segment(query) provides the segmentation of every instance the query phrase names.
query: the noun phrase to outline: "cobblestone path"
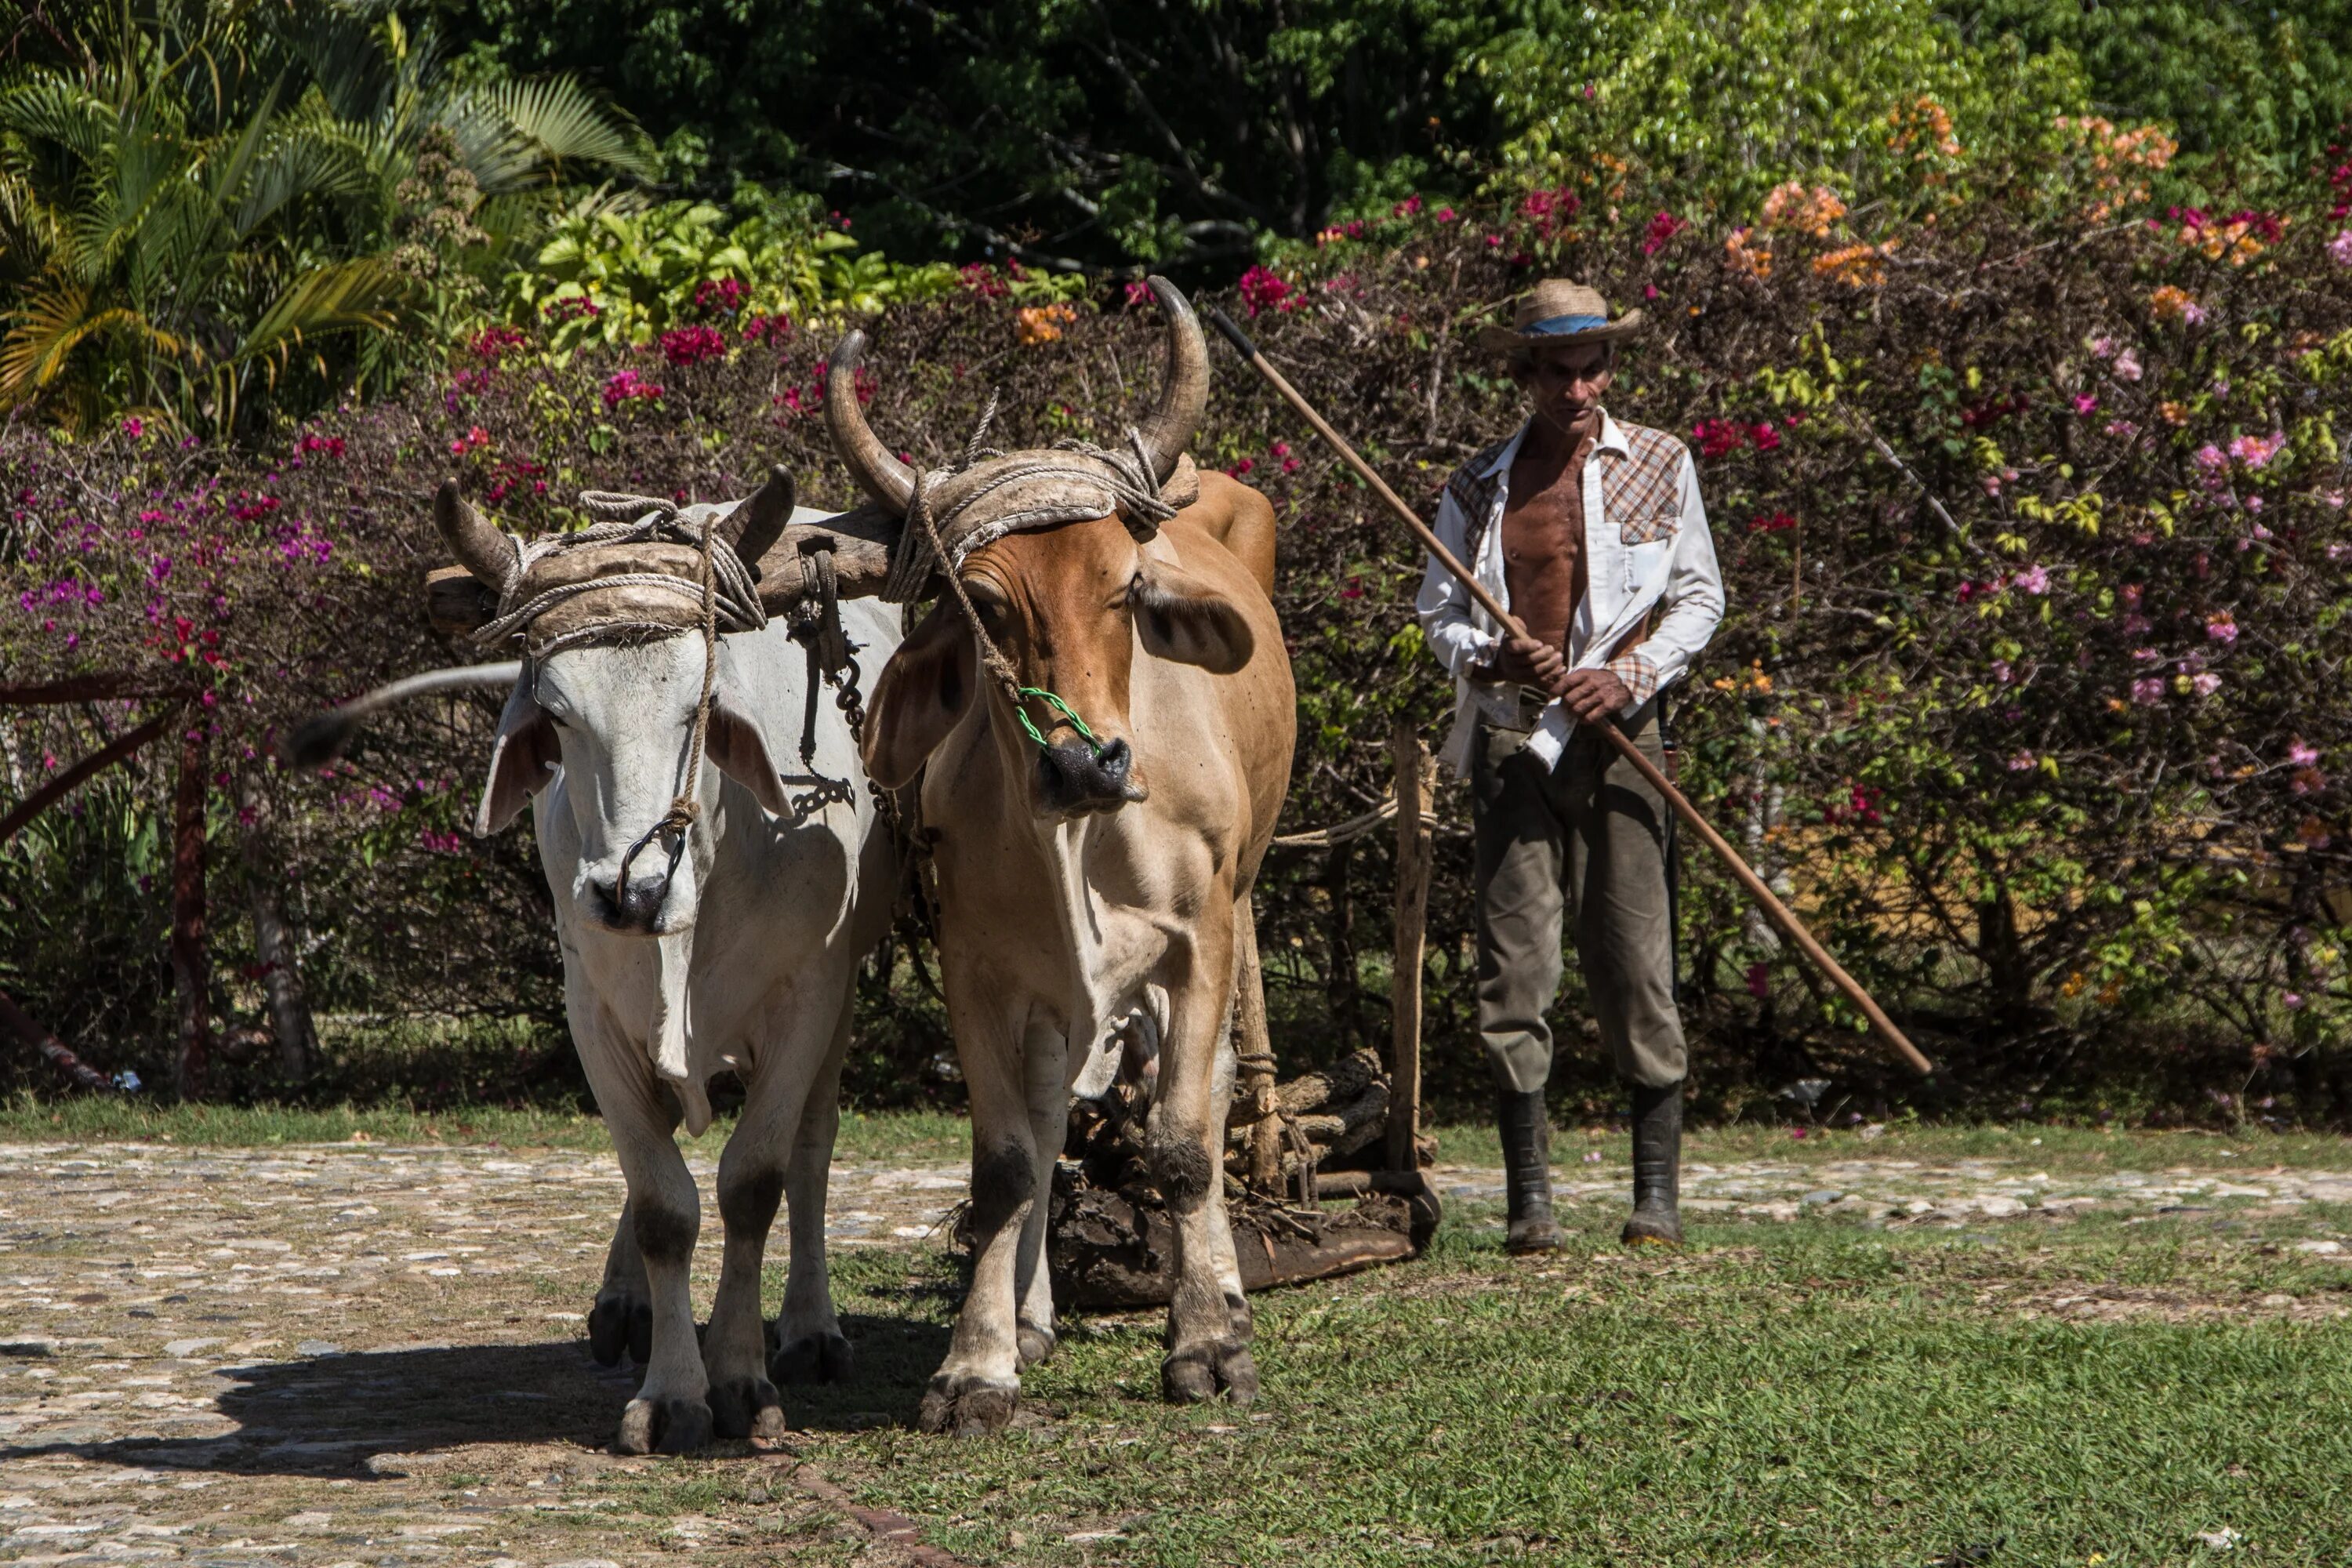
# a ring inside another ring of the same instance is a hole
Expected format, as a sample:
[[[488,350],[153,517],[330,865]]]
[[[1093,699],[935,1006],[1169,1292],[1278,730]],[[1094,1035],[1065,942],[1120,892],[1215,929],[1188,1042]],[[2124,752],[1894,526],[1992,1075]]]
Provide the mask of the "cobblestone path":
[[[727,1520],[638,1511],[628,1479],[658,1461],[614,1458],[603,1449],[633,1380],[588,1358],[583,1321],[623,1190],[610,1156],[590,1152],[342,1145],[255,1150],[0,1144],[0,1563],[591,1568],[690,1552],[707,1562],[775,1562],[783,1539],[794,1561],[897,1563],[905,1557],[789,1480],[789,1458],[750,1459],[729,1485]],[[1867,1160],[1691,1166],[1685,1199],[1698,1214],[1897,1226],[1973,1226],[2090,1206],[2145,1211],[2352,1202],[2352,1173],[2120,1173],[2056,1177],[2020,1163]],[[932,1233],[964,1190],[961,1167],[842,1163],[835,1168],[829,1230],[839,1252],[906,1246]],[[1623,1167],[1576,1163],[1557,1173],[1569,1200],[1620,1205],[1628,1178]],[[1499,1194],[1500,1173],[1447,1165],[1437,1181],[1455,1201]],[[2338,1256],[2348,1243],[2315,1237],[2295,1246]]]

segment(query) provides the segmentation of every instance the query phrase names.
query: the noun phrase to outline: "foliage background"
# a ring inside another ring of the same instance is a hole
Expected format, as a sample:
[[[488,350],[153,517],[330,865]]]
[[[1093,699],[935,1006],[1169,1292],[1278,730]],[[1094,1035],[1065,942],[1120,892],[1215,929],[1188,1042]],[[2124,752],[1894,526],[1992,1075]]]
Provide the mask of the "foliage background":
[[[1127,281],[1148,262],[1223,299],[1412,497],[1511,424],[1513,395],[1467,332],[1532,275],[1581,275],[1659,319],[1612,405],[1697,449],[1734,608],[1682,715],[1687,784],[1950,1070],[1927,1087],[1900,1082],[1702,859],[1686,867],[1684,961],[1710,1109],[1753,1116],[1881,1109],[2352,1121],[2345,1029],[2340,590],[2352,237],[2342,0],[2284,9],[1852,0],[1569,9],[1547,0],[1321,0],[1297,6],[716,6],[656,0],[499,0],[476,7],[130,0],[69,13],[37,4],[0,48],[0,659],[11,685],[89,671],[137,672],[143,695],[0,718],[1,805],[177,697],[194,697],[210,761],[216,1004],[239,1021],[258,1014],[249,896],[285,889],[315,1001],[339,1022],[334,1071],[306,1092],[523,1099],[572,1093],[543,887],[520,834],[478,847],[457,837],[484,751],[486,704],[430,704],[386,720],[331,777],[288,778],[270,759],[286,723],[382,678],[462,657],[423,626],[429,488],[451,468],[510,527],[563,527],[582,487],[733,495],[778,459],[817,498],[849,494],[811,416],[825,351],[852,321],[875,336],[874,419],[912,452],[951,450],[999,386],[1017,438],[1111,431],[1144,393],[1159,332]],[[1224,361],[1198,453],[1273,495],[1284,515],[1283,606],[1301,678],[1302,746],[1287,826],[1338,821],[1381,798],[1397,719],[1437,734],[1447,698],[1407,613],[1417,570],[1352,482]],[[173,747],[161,744],[0,847],[0,987],[111,1068],[164,1065],[172,994],[162,948]],[[1385,1037],[1390,850],[1377,835],[1331,854],[1278,853],[1261,900],[1282,1049],[1299,1061]],[[855,1093],[876,1104],[956,1096],[922,952],[901,936],[868,969]],[[1465,1109],[1486,1095],[1468,1026],[1466,842],[1448,793],[1428,960],[1432,1086]],[[1597,1051],[1570,1026],[1555,1087],[1585,1110],[1612,1101]],[[258,1053],[230,1063],[222,1093],[281,1093]]]

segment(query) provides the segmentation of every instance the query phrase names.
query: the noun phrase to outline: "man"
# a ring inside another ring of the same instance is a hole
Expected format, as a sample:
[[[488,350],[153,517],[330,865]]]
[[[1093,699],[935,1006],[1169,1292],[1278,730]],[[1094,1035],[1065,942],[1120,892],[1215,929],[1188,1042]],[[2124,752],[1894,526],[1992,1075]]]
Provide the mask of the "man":
[[[1564,280],[1544,280],[1517,304],[1513,328],[1484,328],[1479,346],[1505,353],[1530,412],[1517,433],[1477,454],[1448,480],[1434,527],[1436,534],[1527,626],[1528,637],[1506,637],[1452,576],[1432,561],[1416,605],[1430,645],[1457,681],[1457,716],[1443,758],[1474,784],[1479,1028],[1496,1077],[1507,1184],[1509,1251],[1537,1253],[1560,1245],[1551,1209],[1544,1091],[1554,1045],[1546,1016],[1561,978],[1563,913],[1573,911],[1575,944],[1601,1034],[1633,1089],[1634,1205],[1624,1241],[1679,1243],[1678,1176],[1685,1041],[1675,1005],[1662,798],[1596,730],[1614,722],[1656,762],[1660,694],[1708,643],[1726,602],[1690,454],[1672,435],[1612,420],[1600,401],[1612,383],[1618,344],[1642,326],[1639,310],[1612,321],[1596,290]]]

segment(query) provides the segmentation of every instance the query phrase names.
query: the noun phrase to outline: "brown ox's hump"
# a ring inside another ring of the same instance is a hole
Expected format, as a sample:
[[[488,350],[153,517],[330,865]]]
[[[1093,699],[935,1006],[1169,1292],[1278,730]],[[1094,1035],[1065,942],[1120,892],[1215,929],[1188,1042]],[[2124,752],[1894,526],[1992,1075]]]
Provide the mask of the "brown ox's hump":
[[[1221,472],[1208,469],[1200,474],[1200,498],[1177,514],[1177,521],[1193,525],[1222,544],[1242,562],[1270,600],[1275,585],[1276,519],[1273,505],[1262,493]]]

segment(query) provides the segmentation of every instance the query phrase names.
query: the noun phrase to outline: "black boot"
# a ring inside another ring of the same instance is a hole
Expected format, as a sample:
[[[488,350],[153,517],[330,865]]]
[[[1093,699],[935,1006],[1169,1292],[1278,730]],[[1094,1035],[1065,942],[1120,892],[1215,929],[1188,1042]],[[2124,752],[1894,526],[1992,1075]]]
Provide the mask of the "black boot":
[[[1515,1255],[1554,1250],[1561,1244],[1553,1215],[1549,1173],[1548,1125],[1543,1091],[1499,1091],[1498,1120],[1506,1167],[1508,1227],[1505,1250]]]
[[[1633,1121],[1634,1207],[1621,1237],[1626,1245],[1645,1242],[1677,1245],[1683,1240],[1677,1203],[1683,1100],[1682,1082],[1661,1087],[1635,1086]]]

